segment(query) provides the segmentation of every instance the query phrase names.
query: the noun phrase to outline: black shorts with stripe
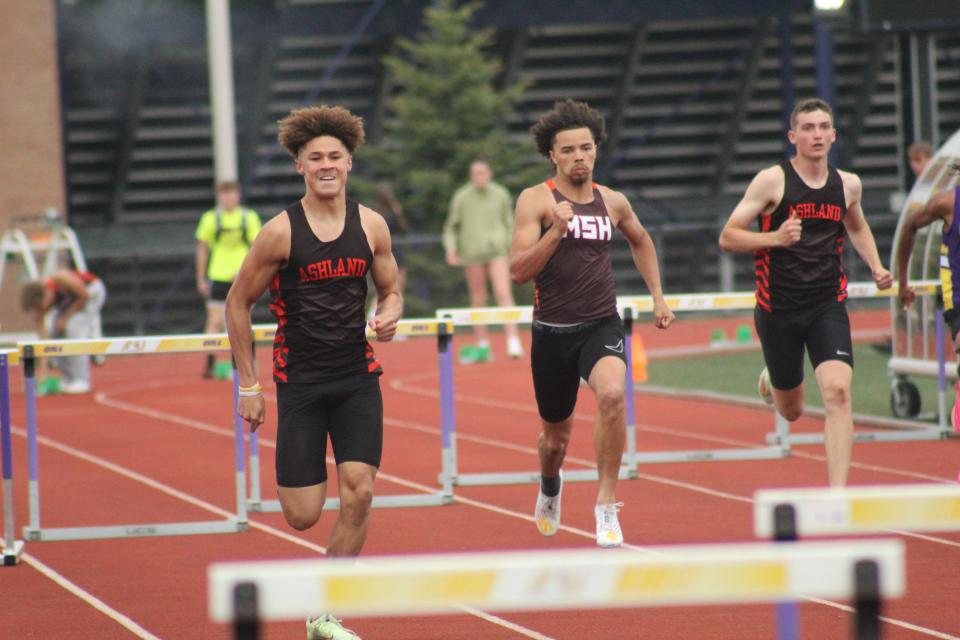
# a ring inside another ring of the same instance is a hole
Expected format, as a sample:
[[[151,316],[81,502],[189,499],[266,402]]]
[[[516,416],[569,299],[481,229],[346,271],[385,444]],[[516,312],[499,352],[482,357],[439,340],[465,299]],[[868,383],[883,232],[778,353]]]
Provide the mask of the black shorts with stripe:
[[[764,310],[758,305],[755,309],[755,324],[772,385],[775,389],[786,390],[792,389],[802,384],[804,377],[803,357],[805,349],[814,369],[827,360],[843,361],[853,367],[853,355],[850,325],[845,303],[833,299],[825,303],[806,309],[770,312]]]
[[[581,378],[587,381],[595,365],[602,357],[613,356],[625,361],[623,324],[619,316],[615,315],[566,327],[557,327],[534,322],[532,329],[531,363],[536,400],[541,418],[549,422],[560,422],[572,415],[576,402]]]
[[[363,373],[324,383],[277,383],[278,423],[276,458],[277,484],[282,487],[303,487],[322,483],[327,480],[326,451],[328,433],[336,463],[362,462],[378,468],[381,461],[383,433],[383,407],[378,375]]]

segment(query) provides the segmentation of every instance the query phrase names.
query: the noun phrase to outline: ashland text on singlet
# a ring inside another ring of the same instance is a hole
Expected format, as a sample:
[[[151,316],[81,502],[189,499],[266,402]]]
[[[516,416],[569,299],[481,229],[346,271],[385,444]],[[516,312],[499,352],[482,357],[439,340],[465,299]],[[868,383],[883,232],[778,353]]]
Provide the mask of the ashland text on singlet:
[[[784,194],[780,203],[769,216],[759,216],[760,232],[776,230],[792,215],[800,217],[802,228],[801,239],[790,247],[766,249],[755,252],[756,297],[758,306],[765,311],[780,311],[806,308],[832,300],[844,301],[847,296],[847,280],[842,263],[845,234],[843,222],[847,212],[842,178],[835,168],[829,166],[827,182],[820,188],[813,188],[804,183],[788,159],[780,164],[785,176]]]
[[[556,250],[535,279],[535,294],[534,317],[541,322],[560,324],[574,324],[611,316],[617,313],[615,287],[610,258],[610,247],[613,235],[613,226],[598,186],[593,184],[593,202],[582,204],[571,201],[574,215]],[[561,194],[552,180],[546,180],[547,185],[558,203],[568,199]],[[541,235],[547,232],[543,228]]]
[[[290,255],[286,266],[278,272],[271,284],[272,301],[270,308],[278,323],[273,350],[274,379],[278,382],[302,383],[323,382],[358,373],[380,374],[382,370],[365,336],[366,324],[364,308],[367,295],[366,275],[372,263],[373,255],[361,223],[358,204],[347,199],[344,227],[339,237],[329,242],[321,241],[310,228],[301,201],[286,207],[291,230]]]

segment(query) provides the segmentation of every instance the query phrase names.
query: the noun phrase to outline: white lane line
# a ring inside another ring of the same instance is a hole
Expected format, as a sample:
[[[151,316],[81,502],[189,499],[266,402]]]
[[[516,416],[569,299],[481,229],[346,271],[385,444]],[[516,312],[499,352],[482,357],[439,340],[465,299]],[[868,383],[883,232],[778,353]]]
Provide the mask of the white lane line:
[[[18,557],[26,564],[56,584],[132,633],[136,637],[146,640],[161,640],[160,638],[142,627],[126,615],[113,608],[92,594],[76,584],[29,553],[21,552]],[[4,546],[0,541],[0,549]]]

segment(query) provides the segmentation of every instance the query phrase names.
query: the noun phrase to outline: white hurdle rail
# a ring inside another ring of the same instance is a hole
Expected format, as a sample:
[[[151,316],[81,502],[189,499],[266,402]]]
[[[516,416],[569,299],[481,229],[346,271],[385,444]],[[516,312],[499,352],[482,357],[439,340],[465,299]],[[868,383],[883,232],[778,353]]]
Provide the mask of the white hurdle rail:
[[[28,452],[28,499],[29,521],[23,528],[23,536],[30,541],[50,541],[229,533],[245,531],[248,527],[245,497],[246,478],[244,448],[244,423],[234,411],[236,391],[229,409],[234,417],[235,455],[236,515],[222,520],[73,527],[42,528],[40,520],[40,485],[38,439],[36,379],[35,374],[36,362],[39,358],[104,355],[117,356],[124,355],[222,351],[230,348],[226,334],[190,334],[184,335],[141,337],[122,337],[106,339],[25,341],[18,343],[19,358],[23,369],[26,404]],[[234,388],[239,383],[234,372]]]
[[[437,506],[452,504],[454,499],[453,478],[455,455],[451,440],[455,422],[452,381],[453,372],[452,339],[454,328],[452,323],[429,318],[400,320],[396,334],[411,337],[436,337],[441,381],[448,380],[450,385],[441,382],[441,470],[439,476],[440,487],[436,492],[428,493],[374,496],[372,502],[374,508]],[[260,448],[258,432],[252,432],[249,438],[249,460],[250,480],[249,493],[245,500],[246,508],[252,512],[278,512],[282,510],[279,500],[264,500],[261,496],[260,471]],[[275,335],[276,325],[254,325],[254,343],[272,341]],[[334,510],[340,507],[339,497],[327,497],[323,510]],[[368,328],[367,339],[373,339],[376,335]]]
[[[774,431],[766,436],[766,446],[676,451],[638,452],[637,445],[634,393],[626,393],[627,439],[623,465],[620,471],[620,479],[637,477],[637,464],[741,460],[776,459],[789,456],[791,444],[823,443],[823,434],[790,434],[788,422],[774,410]],[[530,325],[533,321],[533,308],[528,306],[476,308],[441,308],[436,311],[437,318],[449,320],[457,327],[511,323]],[[756,295],[752,292],[712,293],[665,295],[666,304],[675,312],[732,311],[754,309]],[[632,379],[632,339],[633,325],[637,318],[653,310],[652,297],[648,296],[618,296],[617,305],[625,326],[625,353],[627,360],[626,389],[635,389]],[[453,484],[461,486],[523,483],[539,483],[539,471],[462,474],[458,472],[455,459],[453,470]],[[942,423],[935,427],[880,432],[854,433],[854,440],[858,442],[944,439],[949,435],[949,429]],[[897,296],[897,287],[880,291],[873,282],[848,283],[848,297],[856,299]],[[913,283],[910,287],[920,296],[937,294],[939,281],[930,280]],[[590,481],[598,479],[596,470],[564,472],[564,481]]]
[[[754,495],[754,528],[756,536],[768,538],[773,535],[774,510],[780,506],[793,509],[797,536],[845,535],[895,532],[960,531],[960,484],[923,484],[885,485],[853,487],[778,489],[757,490]]]
[[[466,606],[487,611],[508,611],[682,605],[765,603],[803,597],[864,599],[858,591],[871,591],[876,598],[898,598],[905,590],[904,545],[899,539],[874,539],[837,542],[765,543],[735,543],[649,547],[647,555],[628,551],[591,550],[531,551],[408,556],[332,559],[215,563],[208,568],[208,607],[211,620],[235,624],[236,637],[255,638],[258,621],[300,619],[326,611],[338,616],[374,616],[461,613]],[[859,578],[865,565],[873,566],[873,584],[864,586]]]

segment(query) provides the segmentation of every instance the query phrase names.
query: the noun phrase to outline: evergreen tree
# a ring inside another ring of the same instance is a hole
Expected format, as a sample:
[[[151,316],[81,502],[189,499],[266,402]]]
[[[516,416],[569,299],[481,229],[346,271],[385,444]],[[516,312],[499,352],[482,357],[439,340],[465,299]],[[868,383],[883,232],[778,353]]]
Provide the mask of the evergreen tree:
[[[525,86],[520,82],[499,90],[494,85],[502,63],[488,54],[493,36],[492,29],[473,30],[470,23],[481,2],[468,2],[460,5],[454,0],[439,0],[424,10],[424,31],[413,40],[400,39],[398,53],[386,56],[383,61],[400,89],[389,101],[383,136],[379,144],[368,149],[366,154],[375,172],[389,180],[403,203],[412,227],[422,232],[439,230],[445,218],[449,202],[455,189],[466,180],[470,162],[479,156],[488,159],[497,179],[513,187],[521,180],[530,184],[530,165],[538,165],[537,178],[544,170],[527,135],[521,144],[511,140],[505,125],[522,95]]]

